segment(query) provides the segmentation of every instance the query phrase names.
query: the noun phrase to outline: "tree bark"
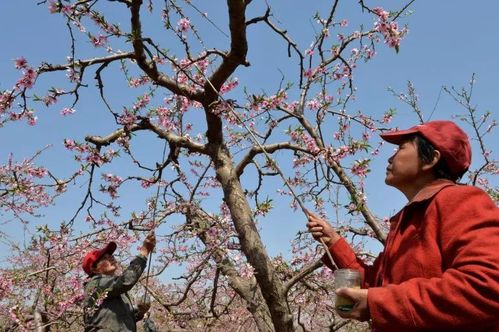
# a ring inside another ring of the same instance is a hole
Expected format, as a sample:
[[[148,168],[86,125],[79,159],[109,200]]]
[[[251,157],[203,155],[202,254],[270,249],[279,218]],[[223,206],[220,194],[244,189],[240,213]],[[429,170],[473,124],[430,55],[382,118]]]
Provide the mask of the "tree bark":
[[[230,286],[246,301],[248,310],[252,315],[259,332],[271,332],[275,331],[272,322],[271,315],[260,290],[254,277],[250,279],[246,279],[239,276],[238,272],[230,260],[222,249],[214,249],[212,255],[217,265],[221,272],[227,279]],[[206,219],[210,217],[203,211],[195,207],[191,207],[186,215],[190,223],[206,230],[210,221]],[[205,245],[209,246],[210,240],[206,232],[201,232],[198,236]]]
[[[221,147],[213,157],[217,178],[223,189],[225,202],[229,208],[234,225],[238,235],[242,250],[248,261],[254,269],[256,279],[267,304],[272,317],[273,324],[276,331],[294,331],[293,319],[286,302],[285,289],[283,284],[272,265],[271,261],[266,251],[252,217],[252,213],[242,188],[234,166],[228,152]]]

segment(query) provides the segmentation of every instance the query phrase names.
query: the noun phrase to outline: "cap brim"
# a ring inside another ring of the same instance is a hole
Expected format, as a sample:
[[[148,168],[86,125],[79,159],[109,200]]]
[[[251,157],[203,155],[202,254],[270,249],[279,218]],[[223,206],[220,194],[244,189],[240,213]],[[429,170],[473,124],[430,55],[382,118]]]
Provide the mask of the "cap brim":
[[[408,136],[418,132],[419,131],[415,128],[409,128],[411,129],[396,131],[380,134],[380,137],[384,140],[390,143],[399,145],[400,144],[404,142],[407,137]]]
[[[94,265],[97,262],[106,254],[112,255],[116,249],[117,248],[117,244],[115,242],[111,241],[103,248],[99,250],[98,254],[96,257]]]
[[[111,241],[101,250],[101,257],[104,254],[113,254],[114,252],[117,248],[117,244],[115,242]]]

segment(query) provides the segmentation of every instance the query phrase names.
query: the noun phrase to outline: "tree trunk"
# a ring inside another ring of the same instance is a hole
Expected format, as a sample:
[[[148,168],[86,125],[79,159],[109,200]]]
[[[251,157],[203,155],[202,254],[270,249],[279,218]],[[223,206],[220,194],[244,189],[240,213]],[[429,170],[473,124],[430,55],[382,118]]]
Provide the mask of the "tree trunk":
[[[241,278],[233,264],[222,249],[214,249],[212,255],[218,267],[223,275],[227,277],[229,285],[246,301],[248,310],[252,315],[259,331],[264,332],[275,332],[272,322],[271,315],[254,277],[250,279]],[[200,229],[208,230],[210,222],[209,217],[205,212],[198,208],[194,207],[190,207],[186,216],[190,224],[194,225]],[[207,232],[203,231],[198,236],[205,245],[209,246],[210,240],[208,237]]]
[[[225,202],[229,208],[234,225],[238,235],[242,250],[255,272],[255,277],[268,307],[271,315],[275,330],[284,332],[289,331],[294,331],[293,319],[286,302],[284,286],[275,271],[267,254],[252,217],[252,213],[230,157],[224,148],[220,148],[213,157],[217,178],[223,189]]]
[[[49,327],[47,325],[47,321],[46,317],[39,309],[35,309],[34,313],[34,317],[35,329],[34,331],[39,332],[47,332],[49,331]]]

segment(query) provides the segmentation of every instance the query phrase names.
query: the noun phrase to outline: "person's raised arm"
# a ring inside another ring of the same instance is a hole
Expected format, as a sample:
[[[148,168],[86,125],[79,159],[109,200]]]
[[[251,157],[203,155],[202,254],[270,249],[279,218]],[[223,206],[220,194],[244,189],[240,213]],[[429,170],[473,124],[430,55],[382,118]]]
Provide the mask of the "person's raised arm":
[[[120,276],[100,278],[98,282],[98,288],[106,290],[109,297],[117,296],[130,290],[135,285],[142,274],[146,266],[148,255],[154,250],[156,243],[156,238],[154,232],[150,232],[145,238],[142,245],[139,250],[139,255],[129,263],[130,264],[123,272]]]
[[[149,254],[153,251],[156,245],[156,239],[155,234],[154,232],[150,232],[146,237],[143,242],[143,246],[139,249],[139,253],[143,256],[147,258]]]

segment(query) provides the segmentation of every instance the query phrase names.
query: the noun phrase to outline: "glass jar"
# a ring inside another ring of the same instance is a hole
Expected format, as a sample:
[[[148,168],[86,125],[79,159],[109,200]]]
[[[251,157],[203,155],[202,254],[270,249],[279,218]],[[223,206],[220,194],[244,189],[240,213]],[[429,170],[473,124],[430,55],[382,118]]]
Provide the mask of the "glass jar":
[[[361,288],[361,276],[359,270],[349,269],[338,269],[334,271],[335,290],[342,288]],[[352,309],[354,304],[353,300],[347,297],[336,295],[335,309],[342,311],[348,311]]]

